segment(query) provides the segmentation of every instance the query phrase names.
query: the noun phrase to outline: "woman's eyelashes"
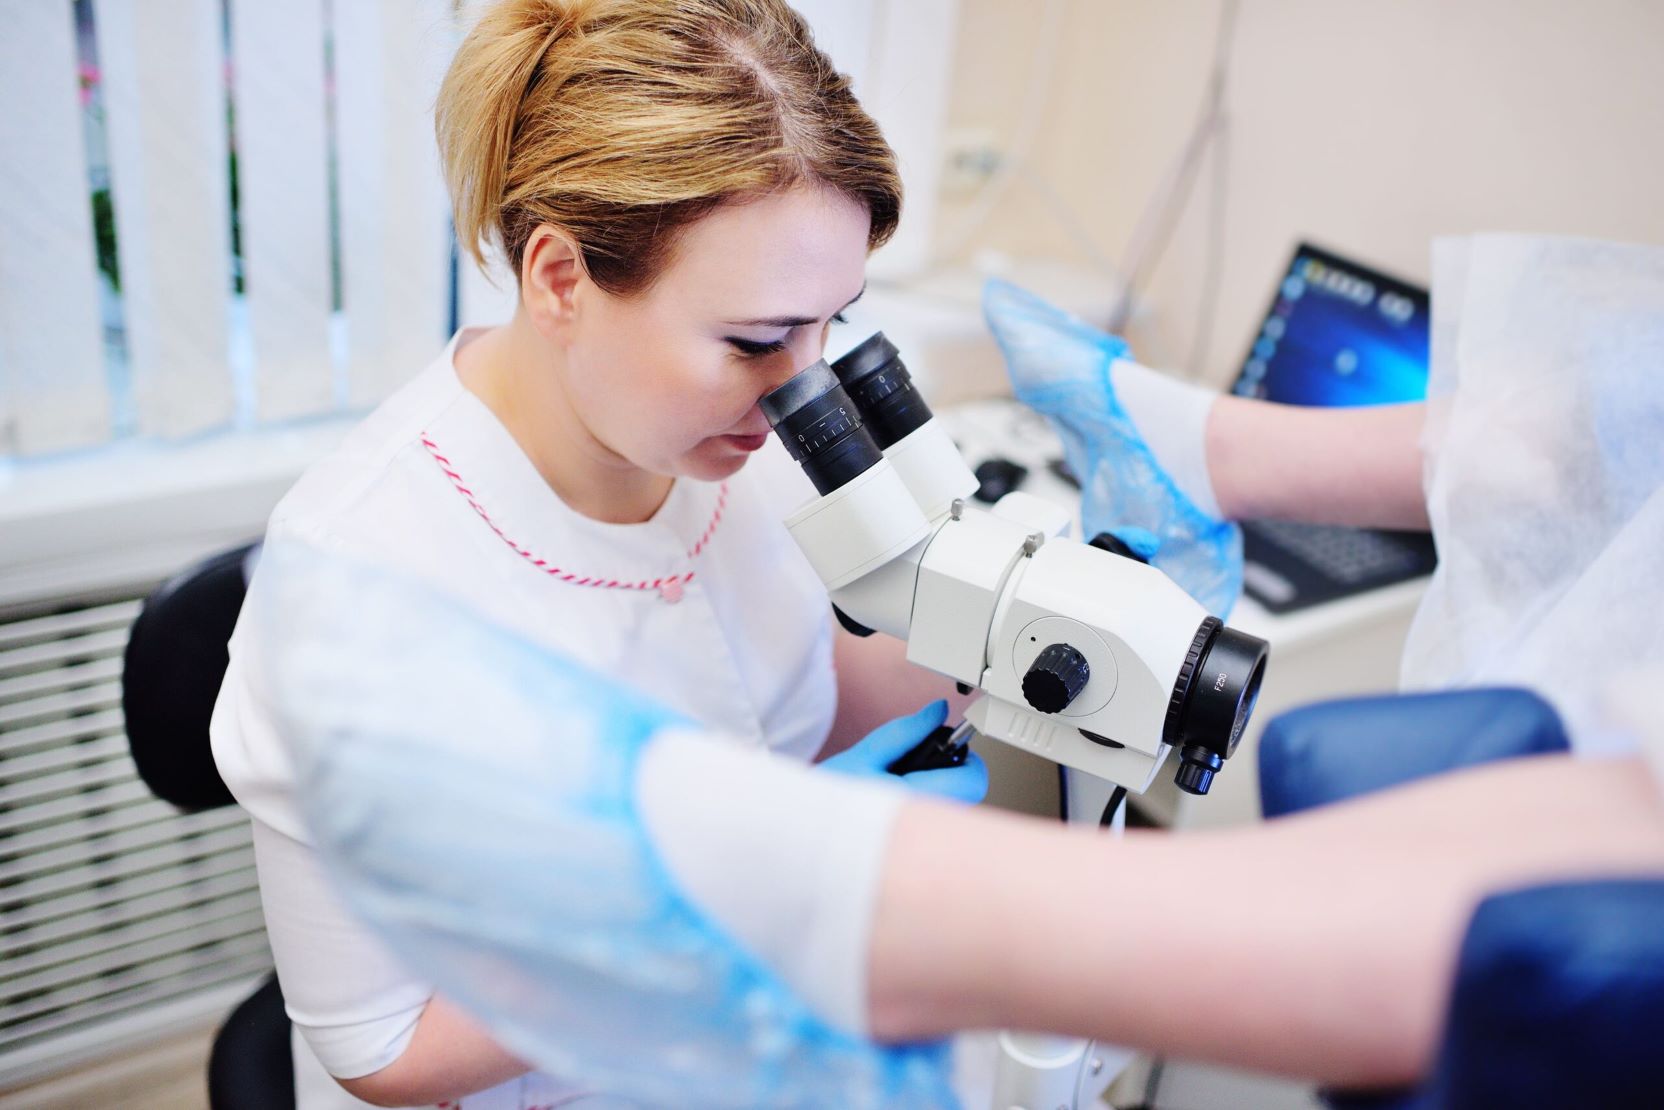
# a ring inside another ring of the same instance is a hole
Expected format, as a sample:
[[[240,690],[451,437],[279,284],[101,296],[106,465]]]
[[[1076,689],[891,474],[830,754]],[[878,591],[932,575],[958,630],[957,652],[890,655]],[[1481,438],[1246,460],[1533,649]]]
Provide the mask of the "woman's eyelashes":
[[[746,357],[760,357],[781,352],[787,348],[786,338],[770,341],[759,341],[730,336],[726,340],[742,355]]]
[[[787,349],[790,333],[778,339],[767,341],[748,339],[736,336],[725,337],[727,342],[733,346],[743,357],[752,358],[763,357],[781,352]],[[834,325],[843,324],[848,321],[841,312],[830,317],[829,322]]]

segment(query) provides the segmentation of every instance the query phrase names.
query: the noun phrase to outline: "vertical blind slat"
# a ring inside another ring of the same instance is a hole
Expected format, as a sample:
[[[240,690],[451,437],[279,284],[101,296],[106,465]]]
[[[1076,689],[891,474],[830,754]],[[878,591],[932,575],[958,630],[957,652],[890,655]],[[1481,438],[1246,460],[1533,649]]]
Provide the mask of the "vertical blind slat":
[[[334,6],[343,304],[348,323],[349,397],[353,405],[372,405],[415,374],[442,347],[448,326],[449,239],[431,113],[443,69],[455,44],[448,0],[363,0]]]
[[[908,204],[907,215],[890,241],[873,258],[868,271],[882,277],[895,278],[915,273],[930,263],[941,170],[941,135],[946,122],[953,61],[952,50],[918,50],[917,43],[953,43],[959,20],[960,0],[887,0],[875,14],[873,44],[865,88],[856,90],[894,151]]]
[[[488,279],[464,250],[459,253],[457,277],[458,289],[458,327],[489,326],[507,322],[513,315],[518,302],[518,284],[498,252],[492,249],[487,256],[493,278]]]
[[[855,93],[859,98],[867,95],[873,36],[872,29],[878,17],[881,0],[794,0],[792,6],[810,25],[817,46],[826,53],[838,70],[849,77]]]
[[[186,435],[229,422],[233,414],[233,389],[228,365],[230,276],[228,147],[220,9],[217,0],[184,0],[155,6],[136,0],[95,0],[95,24],[104,91],[129,364],[133,378],[141,432],[170,436]]]
[[[231,0],[232,62],[241,241],[246,297],[254,352],[257,413],[262,422],[328,411],[333,407],[334,388],[329,335],[332,296],[324,48],[323,0]]]
[[[506,322],[512,317],[518,302],[517,280],[499,251],[488,251],[487,258],[490,275],[489,279],[472,260],[465,247],[459,248],[456,278],[459,327],[488,326]],[[494,0],[463,0],[456,8],[458,41]]]
[[[110,437],[110,411],[103,354],[102,321],[83,126],[78,99],[78,67],[71,4],[31,0],[0,0],[0,177],[0,373],[10,421],[0,428],[0,449],[36,454],[98,444]]]

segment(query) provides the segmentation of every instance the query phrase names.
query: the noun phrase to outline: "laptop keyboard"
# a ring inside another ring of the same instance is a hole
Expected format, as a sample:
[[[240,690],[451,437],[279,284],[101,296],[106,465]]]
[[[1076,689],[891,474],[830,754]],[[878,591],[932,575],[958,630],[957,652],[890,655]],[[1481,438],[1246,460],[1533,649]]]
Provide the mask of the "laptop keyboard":
[[[1325,526],[1275,521],[1255,521],[1252,526],[1262,538],[1299,556],[1339,584],[1351,586],[1382,578],[1412,573],[1418,563],[1417,553],[1391,539],[1369,531],[1345,527]]]

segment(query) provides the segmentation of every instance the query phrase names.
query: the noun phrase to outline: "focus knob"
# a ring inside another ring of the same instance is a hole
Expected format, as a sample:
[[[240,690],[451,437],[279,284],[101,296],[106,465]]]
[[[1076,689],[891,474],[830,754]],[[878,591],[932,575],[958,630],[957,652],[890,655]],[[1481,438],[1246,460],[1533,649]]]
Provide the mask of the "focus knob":
[[[1040,713],[1060,713],[1076,698],[1089,680],[1090,670],[1086,659],[1078,650],[1065,643],[1054,643],[1044,648],[1031,665],[1022,682],[1023,694],[1030,705]]]

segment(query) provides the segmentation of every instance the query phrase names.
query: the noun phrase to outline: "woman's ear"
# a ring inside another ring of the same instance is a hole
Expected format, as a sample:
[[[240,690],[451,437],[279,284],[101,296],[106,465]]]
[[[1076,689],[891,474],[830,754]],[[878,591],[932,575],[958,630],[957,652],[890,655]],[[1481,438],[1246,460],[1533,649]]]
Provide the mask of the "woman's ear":
[[[586,278],[580,249],[568,233],[553,224],[540,224],[529,237],[522,258],[520,280],[522,300],[533,324],[543,336],[553,339],[572,323],[576,313],[578,288]]]

